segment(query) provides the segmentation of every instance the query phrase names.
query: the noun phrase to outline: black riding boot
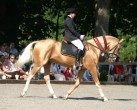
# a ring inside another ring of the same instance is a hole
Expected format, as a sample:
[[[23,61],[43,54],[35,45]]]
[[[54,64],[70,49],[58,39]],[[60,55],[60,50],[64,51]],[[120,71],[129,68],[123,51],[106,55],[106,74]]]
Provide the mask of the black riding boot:
[[[78,50],[77,56],[76,59],[76,66],[78,69],[81,65],[82,66],[81,60],[81,56],[83,52],[82,50]]]

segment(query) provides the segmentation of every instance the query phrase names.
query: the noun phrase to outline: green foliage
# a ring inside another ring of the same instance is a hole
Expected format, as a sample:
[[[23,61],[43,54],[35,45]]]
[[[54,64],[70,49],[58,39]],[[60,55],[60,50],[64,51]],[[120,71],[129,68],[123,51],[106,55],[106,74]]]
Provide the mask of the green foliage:
[[[127,35],[129,34],[124,35],[120,30],[117,30],[118,34],[118,36],[121,40],[121,38],[125,39],[125,40],[122,44],[119,55],[121,61],[122,59],[122,61],[127,58],[130,59],[135,60],[135,59],[137,55],[137,35]]]
[[[116,35],[117,37],[117,34],[116,30],[119,29],[120,29],[122,33],[131,35],[137,35],[137,16],[136,12],[137,8],[137,1],[133,0],[120,0],[114,1],[116,0],[111,0],[110,13],[110,32],[112,35]]]

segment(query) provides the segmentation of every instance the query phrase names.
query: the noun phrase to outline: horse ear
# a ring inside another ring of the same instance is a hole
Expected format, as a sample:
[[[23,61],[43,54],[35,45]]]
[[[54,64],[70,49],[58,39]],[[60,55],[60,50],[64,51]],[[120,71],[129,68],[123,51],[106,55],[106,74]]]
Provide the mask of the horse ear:
[[[126,39],[122,39],[118,42],[121,43]]]

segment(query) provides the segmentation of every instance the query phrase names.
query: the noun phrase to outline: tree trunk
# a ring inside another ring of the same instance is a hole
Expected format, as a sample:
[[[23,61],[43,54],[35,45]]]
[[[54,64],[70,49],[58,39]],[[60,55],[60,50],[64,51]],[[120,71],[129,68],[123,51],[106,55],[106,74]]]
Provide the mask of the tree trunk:
[[[57,16],[56,29],[56,40],[58,40],[59,30],[59,20],[60,10],[58,10]]]
[[[94,35],[95,37],[99,36],[106,35],[109,33],[109,10],[110,0],[97,0],[97,3],[95,7],[97,11],[96,13],[97,13],[95,25],[95,31]]]

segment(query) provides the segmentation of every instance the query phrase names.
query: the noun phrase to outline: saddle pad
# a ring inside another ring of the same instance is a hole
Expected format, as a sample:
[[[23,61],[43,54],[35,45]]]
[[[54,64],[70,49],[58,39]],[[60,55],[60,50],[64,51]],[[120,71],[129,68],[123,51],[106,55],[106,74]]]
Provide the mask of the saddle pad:
[[[65,43],[63,40],[61,47],[61,54],[63,54],[63,55],[72,57],[76,58],[77,52],[78,51],[77,47],[70,43]]]

